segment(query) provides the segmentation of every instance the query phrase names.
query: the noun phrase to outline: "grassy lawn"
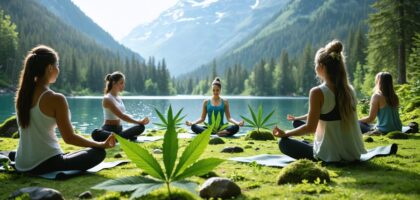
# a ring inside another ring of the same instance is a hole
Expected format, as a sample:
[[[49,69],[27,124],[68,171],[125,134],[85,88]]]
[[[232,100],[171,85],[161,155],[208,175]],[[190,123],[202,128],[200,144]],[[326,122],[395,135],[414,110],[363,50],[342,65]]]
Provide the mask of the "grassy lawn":
[[[244,164],[231,161],[226,161],[217,167],[214,171],[218,176],[232,179],[242,188],[242,195],[236,199],[420,199],[420,134],[412,135],[406,140],[398,140],[390,139],[384,136],[373,136],[374,142],[365,144],[367,148],[394,143],[398,144],[398,150],[397,155],[375,158],[367,162],[342,166],[332,165],[326,166],[332,178],[332,182],[328,184],[311,184],[305,183],[294,185],[276,185],[277,177],[282,169],[278,168],[259,166],[252,164]],[[62,181],[55,181],[15,174],[0,173],[0,199],[5,199],[14,191],[22,187],[39,186],[53,188],[59,190],[66,199],[76,199],[79,194],[90,189],[95,199],[128,199],[129,195],[95,190],[89,188],[107,179],[128,176],[139,175],[143,172],[133,164],[129,163],[109,170],[103,170],[95,174],[89,174]],[[266,153],[275,154],[280,154],[276,141],[256,141],[252,144],[242,138],[237,139],[224,139],[226,143],[221,145],[209,145],[202,156],[225,158],[240,156],[248,156]],[[12,150],[17,148],[18,139],[0,138],[0,150]],[[118,159],[128,159],[118,145],[116,148],[107,151],[106,161],[113,161],[115,153],[121,153],[124,157]],[[232,154],[219,152],[226,146],[241,146],[245,152]],[[162,141],[139,144],[151,150],[161,147]],[[61,143],[62,147],[66,153],[78,148]],[[190,140],[186,139],[180,139],[180,153]],[[195,177],[191,180],[201,184],[207,179]],[[162,154],[153,154],[161,160]],[[306,136],[305,139],[311,139],[311,136]]]

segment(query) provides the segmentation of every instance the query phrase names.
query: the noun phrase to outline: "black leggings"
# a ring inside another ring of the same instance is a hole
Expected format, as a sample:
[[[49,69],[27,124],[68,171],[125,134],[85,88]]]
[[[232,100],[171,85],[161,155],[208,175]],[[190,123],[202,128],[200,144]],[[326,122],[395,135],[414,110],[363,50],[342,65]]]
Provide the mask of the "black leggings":
[[[229,126],[225,129],[223,129],[229,132],[230,133],[225,136],[232,136],[238,132],[239,130],[239,126],[237,125],[231,125]],[[191,126],[191,129],[194,133],[199,134],[203,132],[203,131],[207,129],[207,127],[206,126],[202,126],[194,124],[194,125]]]
[[[123,129],[121,125],[103,125],[101,129],[96,129],[91,133],[92,138],[96,141],[105,141],[111,133],[112,132],[116,133],[124,138],[131,140],[136,140],[138,135],[140,135],[145,130],[145,126],[140,124],[135,126],[134,126],[124,130]]]
[[[52,157],[43,162],[31,170],[26,172],[37,175],[51,172],[55,171],[72,170],[78,170],[85,171],[99,164],[105,159],[106,153],[104,149],[96,148],[89,148],[78,151],[66,154],[60,154]],[[15,158],[16,152],[10,152],[9,157],[13,162]]]
[[[303,159],[316,160],[313,156],[313,145],[306,142],[301,141],[290,138],[281,138],[279,141],[279,148],[282,153],[296,159]],[[305,122],[300,120],[294,120],[293,123],[293,127],[296,128],[301,126],[305,124]]]

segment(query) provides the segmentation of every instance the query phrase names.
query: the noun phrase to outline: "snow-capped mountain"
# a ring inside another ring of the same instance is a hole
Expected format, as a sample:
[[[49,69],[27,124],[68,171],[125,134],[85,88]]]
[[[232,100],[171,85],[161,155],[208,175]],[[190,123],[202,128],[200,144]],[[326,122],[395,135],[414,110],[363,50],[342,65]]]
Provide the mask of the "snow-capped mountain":
[[[196,0],[180,0],[176,5],[162,13],[158,18],[150,23],[138,26],[121,41],[126,46],[146,57],[153,56],[159,59],[165,58],[172,75],[178,75],[194,69],[216,57],[249,35],[255,32],[267,22],[287,4],[289,0],[204,0],[200,1]]]

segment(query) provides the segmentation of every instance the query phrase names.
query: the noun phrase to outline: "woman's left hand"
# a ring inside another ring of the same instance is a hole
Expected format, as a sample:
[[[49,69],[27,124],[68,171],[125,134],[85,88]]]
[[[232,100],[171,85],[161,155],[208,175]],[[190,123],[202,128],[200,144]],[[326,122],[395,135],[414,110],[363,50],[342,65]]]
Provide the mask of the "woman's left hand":
[[[272,132],[273,136],[278,137],[282,137],[280,138],[284,137],[287,137],[286,133],[282,130],[276,126],[274,127]]]
[[[244,121],[242,121],[244,120],[240,121],[237,125],[242,127],[244,125]]]

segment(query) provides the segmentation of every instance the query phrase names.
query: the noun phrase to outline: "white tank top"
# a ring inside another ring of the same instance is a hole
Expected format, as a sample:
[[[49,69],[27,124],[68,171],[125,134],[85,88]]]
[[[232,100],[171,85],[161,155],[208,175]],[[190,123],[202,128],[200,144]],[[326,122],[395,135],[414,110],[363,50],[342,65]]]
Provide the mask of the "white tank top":
[[[58,142],[58,139],[55,132],[56,126],[57,128],[56,119],[43,114],[39,107],[39,103],[44,94],[49,91],[47,90],[40,95],[36,104],[33,108],[30,109],[30,122],[28,127],[24,128],[19,127],[20,136],[19,143],[15,159],[16,163],[16,169],[20,171],[29,171],[48,159],[56,155],[63,153]],[[19,123],[19,119],[17,118],[17,119]]]
[[[353,116],[350,120],[347,128],[342,127],[340,119],[336,120],[325,121],[320,119],[318,123],[315,135],[313,151],[314,151],[314,157],[327,162],[348,161],[354,161],[359,160],[362,153],[366,153],[362,136],[359,126],[356,112],[354,112]],[[324,101],[321,110],[321,114],[326,114],[331,112],[334,108],[336,103],[335,99],[335,95],[324,83],[318,87],[323,91]]]
[[[117,98],[118,97],[113,96],[113,95],[109,93],[104,96],[107,97],[108,97],[120,111],[124,113],[125,111],[125,106],[122,100]],[[104,119],[105,120],[119,120],[119,117],[114,114],[110,109],[104,107],[103,109]]]

